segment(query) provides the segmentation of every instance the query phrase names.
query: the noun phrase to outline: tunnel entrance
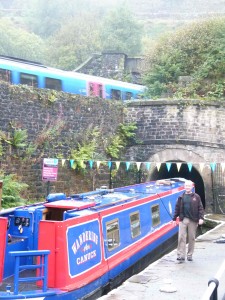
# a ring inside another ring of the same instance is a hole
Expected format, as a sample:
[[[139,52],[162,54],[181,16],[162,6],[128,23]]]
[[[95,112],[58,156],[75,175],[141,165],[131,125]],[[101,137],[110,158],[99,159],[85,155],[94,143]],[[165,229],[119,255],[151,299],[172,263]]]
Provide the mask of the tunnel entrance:
[[[152,172],[150,176],[150,180],[168,179],[169,178],[178,177],[185,178],[185,179],[193,181],[195,184],[195,188],[196,192],[201,198],[204,207],[204,209],[206,205],[205,198],[205,192],[203,179],[195,167],[193,165],[191,170],[190,172],[188,166],[186,163],[182,163],[180,168],[178,172],[176,162],[172,161],[174,162],[166,161],[171,163],[171,167],[169,171],[168,170],[166,164],[166,163],[161,164],[161,166],[159,170],[155,167]],[[181,161],[176,161],[179,162]]]

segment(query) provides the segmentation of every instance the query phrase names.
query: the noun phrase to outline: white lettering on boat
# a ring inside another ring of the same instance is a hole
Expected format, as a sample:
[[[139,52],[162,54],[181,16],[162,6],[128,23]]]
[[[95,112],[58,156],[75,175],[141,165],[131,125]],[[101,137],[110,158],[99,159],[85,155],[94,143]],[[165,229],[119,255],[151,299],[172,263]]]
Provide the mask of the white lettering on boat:
[[[84,243],[91,242],[96,243],[94,244],[98,245],[98,238],[97,234],[92,231],[86,231],[82,233],[81,233],[75,241],[72,246],[72,249],[75,255],[76,255],[77,252]],[[86,244],[83,250],[83,251],[87,251],[88,250],[87,247],[89,247],[89,248],[91,247]]]

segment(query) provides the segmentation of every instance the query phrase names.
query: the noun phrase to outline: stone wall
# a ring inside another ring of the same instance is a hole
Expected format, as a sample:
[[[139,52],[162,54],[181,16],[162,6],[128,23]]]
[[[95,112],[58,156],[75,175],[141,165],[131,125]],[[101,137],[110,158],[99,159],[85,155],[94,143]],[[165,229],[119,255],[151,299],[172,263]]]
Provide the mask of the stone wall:
[[[24,86],[11,86],[1,82],[0,89],[0,105],[1,109],[0,126],[0,131],[8,134],[8,140],[12,136],[13,128],[27,130],[28,136],[28,143],[32,143],[39,146],[36,151],[28,160],[27,155],[22,149],[17,149],[3,142],[5,154],[0,160],[0,169],[5,171],[5,173],[15,173],[22,177],[23,181],[29,184],[28,198],[41,198],[46,192],[46,183],[42,183],[42,159],[49,157],[59,157],[68,159],[63,167],[60,161],[59,172],[59,177],[57,183],[51,183],[51,191],[71,193],[86,191],[100,186],[102,180],[104,185],[106,177],[108,181],[108,175],[100,174],[96,176],[95,171],[89,171],[85,174],[80,174],[76,171],[70,168],[69,161],[71,150],[75,149],[78,142],[84,141],[86,132],[91,131],[97,127],[101,133],[102,139],[106,139],[116,131],[119,124],[123,122],[123,107],[121,103],[117,101],[108,101],[97,98],[89,98],[52,91],[32,89]],[[103,157],[103,149],[102,145],[104,141],[99,144],[98,153],[99,157]]]
[[[194,181],[201,186],[202,197],[207,211],[211,211],[215,205],[213,191],[218,184],[221,184],[220,189],[224,195],[224,186],[223,173],[221,169],[221,163],[225,163],[225,104],[222,102],[190,100],[160,100],[156,101],[151,101],[133,102],[128,105],[125,121],[133,122],[137,122],[138,127],[137,136],[142,142],[129,148],[127,152],[127,158],[136,161],[148,161],[156,163],[175,162],[193,163],[193,171],[189,172],[186,167],[186,172],[175,172],[176,177],[185,177]],[[150,179],[156,179],[161,176],[163,171],[158,172],[154,167],[150,175]],[[213,173],[210,166],[211,163],[216,163],[216,172]],[[164,176],[170,176],[164,169]],[[204,169],[201,170],[200,164],[204,164]],[[217,183],[219,177],[221,183]],[[220,204],[225,208],[224,203]],[[216,173],[218,177],[214,179]]]
[[[22,176],[23,181],[29,184],[28,198],[40,198],[47,193],[47,184],[42,182],[42,158],[47,157],[63,157],[67,159],[64,166],[60,160],[58,181],[50,185],[51,192],[64,192],[68,194],[86,191],[109,183],[109,172],[107,167],[97,170],[96,166],[92,170],[88,169],[82,173],[71,169],[69,160],[71,150],[77,142],[81,142],[87,129],[92,130],[97,126],[101,132],[102,140],[98,149],[98,157],[103,157],[103,144],[105,140],[115,133],[119,123],[126,122],[136,122],[138,127],[136,134],[137,142],[132,144],[126,151],[125,156],[120,159],[124,161],[152,162],[151,170],[147,175],[150,180],[172,176],[192,179],[196,184],[208,212],[213,211],[213,193],[216,181],[210,168],[210,163],[214,162],[218,164],[225,163],[225,106],[223,102],[212,102],[193,100],[157,100],[127,102],[126,104],[116,101],[108,101],[96,98],[89,98],[43,90],[34,90],[21,86],[11,86],[2,83],[0,87],[0,103],[1,107],[0,130],[11,134],[12,127],[27,129],[29,141],[40,144],[35,154],[29,159],[16,149],[3,144],[7,151],[5,156],[1,159],[0,168],[7,173],[15,173]],[[157,170],[156,163],[164,163],[191,162],[194,168],[190,173],[187,168],[180,172],[175,170],[171,175],[164,169]],[[53,139],[49,133],[51,128],[51,133],[58,130]],[[202,162],[205,166],[203,170],[199,167]],[[60,122],[64,123],[63,127],[57,127]]]
[[[126,78],[130,82],[137,84],[142,84],[142,80],[143,66],[144,60],[140,57],[128,57],[125,53],[108,52],[104,52],[100,54],[95,54],[77,68],[74,71],[86,74],[107,78],[124,81]]]

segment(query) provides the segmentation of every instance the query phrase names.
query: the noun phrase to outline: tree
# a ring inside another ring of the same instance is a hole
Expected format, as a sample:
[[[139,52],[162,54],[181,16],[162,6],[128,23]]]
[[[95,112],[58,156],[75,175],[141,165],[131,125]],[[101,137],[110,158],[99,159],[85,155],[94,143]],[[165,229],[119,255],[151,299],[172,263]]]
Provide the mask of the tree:
[[[61,68],[67,70],[73,70],[77,66],[82,63],[90,56],[95,52],[100,50],[100,38],[99,34],[100,32],[98,19],[96,17],[93,13],[82,13],[77,17],[70,20],[63,26],[59,32],[49,39],[49,43],[47,57],[49,62],[52,66]]]
[[[135,55],[140,54],[141,50],[141,42],[143,30],[141,24],[134,17],[131,12],[127,7],[123,5],[124,6],[117,6],[116,8],[109,12],[103,20],[101,35],[102,45],[103,50],[114,50],[125,53],[131,55]]]
[[[1,18],[0,33],[1,38],[0,43],[0,53],[3,55],[13,56],[25,59],[42,61],[44,54],[45,49],[43,41],[39,37],[32,33],[30,33],[23,29],[16,27],[14,23],[6,19]]]
[[[225,83],[224,78],[225,56],[225,18],[217,18],[208,20],[195,22],[175,32],[161,38],[152,51],[146,54],[146,61],[147,67],[146,71],[145,82],[149,89],[149,93],[151,97],[159,97],[166,93],[172,96],[193,97],[221,98],[225,96]],[[189,76],[190,82],[183,86],[179,85],[179,80],[180,76]]]

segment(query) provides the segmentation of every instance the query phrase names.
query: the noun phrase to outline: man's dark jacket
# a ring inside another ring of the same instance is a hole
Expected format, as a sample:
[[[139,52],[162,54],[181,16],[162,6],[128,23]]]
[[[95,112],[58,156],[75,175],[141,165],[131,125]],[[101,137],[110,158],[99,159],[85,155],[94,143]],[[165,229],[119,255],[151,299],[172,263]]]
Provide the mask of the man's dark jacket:
[[[191,212],[193,217],[193,221],[198,222],[200,218],[201,219],[204,219],[204,209],[202,204],[201,199],[199,195],[195,193],[192,193],[191,196]],[[182,195],[178,197],[175,208],[174,217],[173,215],[173,220],[176,221],[176,219],[178,216],[180,221],[181,221],[185,218],[184,214],[183,209],[184,211],[183,202],[183,195],[185,194],[182,194]]]

